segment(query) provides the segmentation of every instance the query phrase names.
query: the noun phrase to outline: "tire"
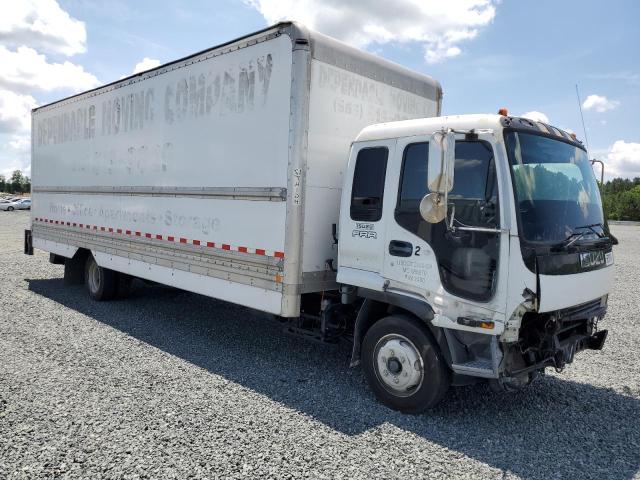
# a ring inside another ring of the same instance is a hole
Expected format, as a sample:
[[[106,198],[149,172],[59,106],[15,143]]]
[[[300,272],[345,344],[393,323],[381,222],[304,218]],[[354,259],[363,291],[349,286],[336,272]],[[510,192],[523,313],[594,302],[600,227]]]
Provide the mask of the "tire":
[[[14,209],[14,207],[10,206],[8,208],[7,206],[7,211],[13,211]]]
[[[115,271],[98,266],[92,254],[88,256],[85,268],[85,284],[89,294],[92,299],[98,301],[107,301],[113,299],[116,295],[118,283],[118,275]]]
[[[368,330],[363,341],[361,357],[364,374],[371,389],[380,402],[392,409],[411,414],[418,414],[437,405],[443,398],[451,383],[451,374],[437,345],[427,327],[414,317],[401,315],[386,317],[378,321]]]

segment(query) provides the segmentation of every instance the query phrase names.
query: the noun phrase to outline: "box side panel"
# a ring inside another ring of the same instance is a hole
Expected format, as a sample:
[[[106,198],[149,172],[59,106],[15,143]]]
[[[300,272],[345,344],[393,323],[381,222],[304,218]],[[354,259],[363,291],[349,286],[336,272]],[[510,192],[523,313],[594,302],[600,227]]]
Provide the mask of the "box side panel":
[[[184,65],[177,65],[143,79],[136,79],[105,92],[39,110],[34,114],[34,186],[115,186],[236,187],[286,187],[287,170],[291,65],[291,44],[288,36],[282,36],[221,55],[200,59]]]
[[[439,111],[440,91],[427,87],[423,96],[396,87],[355,72],[313,59],[311,66],[311,88],[307,170],[306,177],[303,272],[314,272],[326,270],[326,259],[336,259],[337,250],[332,237],[332,224],[338,224],[340,198],[344,172],[347,166],[351,142],[364,127],[376,123],[436,116]]]
[[[37,110],[33,116],[33,155],[32,160],[34,239],[96,247],[96,251],[109,252],[111,240],[121,257],[140,255],[140,261],[167,267],[153,279],[167,284],[167,271],[190,271],[208,277],[234,282],[282,293],[282,262],[284,257],[289,145],[289,130],[292,47],[289,37],[282,35],[235,48],[225,54],[210,52],[115,86]],[[129,269],[126,263],[118,262],[114,269]],[[194,291],[189,281],[182,288]],[[179,261],[186,254],[189,262]]]

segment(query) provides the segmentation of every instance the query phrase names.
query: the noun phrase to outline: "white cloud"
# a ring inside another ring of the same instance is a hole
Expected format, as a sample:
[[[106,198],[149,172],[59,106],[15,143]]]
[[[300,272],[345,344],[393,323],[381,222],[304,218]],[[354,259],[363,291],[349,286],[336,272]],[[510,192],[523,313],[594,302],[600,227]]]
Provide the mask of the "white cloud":
[[[126,78],[127,76],[132,75],[146,71],[152,69],[161,65],[160,60],[148,58],[149,57],[145,57],[135,65],[133,71],[129,74],[121,76],[120,79]]]
[[[615,109],[620,105],[619,101],[606,99],[607,97],[593,94],[595,95],[589,95],[585,100],[581,106],[586,110],[590,110],[592,109],[600,113]]]
[[[8,136],[4,135],[9,139],[5,142],[0,142],[0,173],[9,178],[14,170],[21,170],[25,175],[30,176],[31,172],[30,163],[30,147],[31,145],[30,136],[27,132],[26,134],[16,134]]]
[[[142,61],[138,62],[135,66],[132,74],[136,74],[159,66],[161,63],[159,60],[146,57],[144,57]]]
[[[0,173],[9,173],[18,168],[26,174],[30,174],[30,110],[36,106],[39,93],[60,90],[65,94],[93,88],[101,82],[81,66],[71,62],[58,60],[59,56],[71,56],[86,51],[86,29],[84,23],[71,17],[55,0],[5,0],[0,11]],[[58,58],[52,62],[45,56],[44,52]]]
[[[30,135],[13,135],[9,141],[8,144],[11,149],[18,151],[26,151],[29,147],[31,143],[30,140]]]
[[[0,133],[23,132],[28,132],[30,128],[30,110],[36,106],[36,100],[30,95],[23,95],[7,90],[0,90]]]
[[[391,3],[379,0],[348,1],[344,0],[244,0],[247,4],[257,9],[270,24],[283,20],[299,20],[310,27],[359,47],[364,47],[375,44],[418,42],[423,45],[427,63],[434,63],[459,55],[462,51],[459,45],[465,41],[475,38],[481,29],[491,23],[495,16],[497,0],[430,0],[397,0]]]
[[[614,176],[630,178],[640,177],[640,143],[628,142],[621,140],[617,140],[612,146],[604,159],[606,166],[605,171],[608,176]]]
[[[10,0],[4,3],[0,17],[0,42],[5,45],[16,46],[27,45],[50,52],[61,53],[68,56],[86,51],[86,31],[84,23],[71,17],[66,11],[62,10],[55,0]]]
[[[541,112],[537,111],[531,111],[522,114],[521,117],[527,118],[534,121],[538,121],[543,123],[550,124],[549,119],[547,115]]]
[[[67,89],[75,92],[92,88],[100,84],[96,77],[90,73],[85,71],[83,67],[67,61],[63,63],[49,63],[44,55],[27,46],[21,46],[16,51],[12,51],[0,45],[0,87],[22,92],[30,92],[34,90],[50,91],[57,89]]]

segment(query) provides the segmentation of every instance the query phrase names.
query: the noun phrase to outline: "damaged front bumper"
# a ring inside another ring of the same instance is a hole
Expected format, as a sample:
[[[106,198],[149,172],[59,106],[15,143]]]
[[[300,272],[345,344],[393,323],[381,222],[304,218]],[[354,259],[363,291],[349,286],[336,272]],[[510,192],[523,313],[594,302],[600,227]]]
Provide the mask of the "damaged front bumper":
[[[577,352],[585,350],[601,350],[607,338],[607,330],[598,330],[598,323],[606,314],[606,297],[578,306],[553,312],[542,313],[528,312],[523,317],[518,341],[504,346],[504,353],[500,381],[505,386],[520,386],[531,381],[548,366],[560,371],[568,364],[572,363]]]

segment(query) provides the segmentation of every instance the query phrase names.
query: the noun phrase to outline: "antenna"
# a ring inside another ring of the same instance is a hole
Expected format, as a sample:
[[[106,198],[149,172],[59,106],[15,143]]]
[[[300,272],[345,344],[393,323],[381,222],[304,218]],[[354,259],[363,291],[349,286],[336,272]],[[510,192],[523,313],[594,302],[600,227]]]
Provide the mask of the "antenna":
[[[580,96],[578,88],[578,84],[575,85],[577,98],[582,123],[585,140],[587,151],[589,151],[589,146],[586,128],[584,120]]]

